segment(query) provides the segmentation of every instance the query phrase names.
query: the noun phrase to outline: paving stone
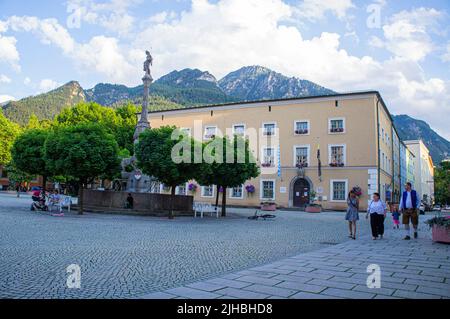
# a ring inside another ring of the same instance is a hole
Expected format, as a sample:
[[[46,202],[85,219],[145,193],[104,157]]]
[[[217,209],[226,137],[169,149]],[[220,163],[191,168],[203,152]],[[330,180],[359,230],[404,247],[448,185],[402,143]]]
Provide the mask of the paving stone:
[[[352,289],[355,285],[350,283],[340,282],[333,281],[332,279],[330,280],[323,280],[315,279],[310,281],[309,280],[308,284],[312,284],[321,286],[337,288],[344,289]]]
[[[264,299],[270,297],[269,295],[262,293],[258,293],[246,290],[233,288],[228,287],[217,291],[215,292],[224,295],[224,299],[228,296],[235,297],[241,299]]]
[[[286,275],[281,275],[281,274],[274,277],[272,278],[282,281],[295,282],[300,283],[304,283],[311,280],[313,279],[310,277],[305,277]]]
[[[323,294],[332,296],[343,297],[341,298],[360,299],[371,299],[375,297],[375,294],[371,293],[362,292],[350,290],[334,288],[328,288],[321,293]]]
[[[226,285],[221,285],[213,284],[205,282],[198,282],[194,283],[186,285],[186,287],[202,290],[206,291],[211,292],[227,287]]]
[[[418,286],[416,292],[420,293],[424,293],[436,295],[440,297],[447,296],[445,297],[450,297],[450,284],[448,287],[444,288],[435,288],[424,286]]]
[[[241,281],[258,284],[273,285],[279,284],[280,280],[269,278],[262,278],[254,276],[243,276],[238,278],[237,277],[236,281]]]
[[[164,292],[155,292],[153,293],[152,293],[141,296],[142,299],[172,299],[176,297],[178,297],[177,296]]]
[[[259,293],[263,293],[269,295],[277,296],[286,298],[296,293],[296,290],[288,289],[277,286],[269,286],[256,284],[244,288],[244,290],[247,290]]]
[[[206,291],[195,289],[187,287],[176,287],[178,288],[174,288],[167,290],[167,294],[168,293],[182,297],[192,299],[215,299],[221,296],[220,295],[220,294],[208,292]]]
[[[395,290],[396,289],[382,288],[384,287],[376,288],[368,288],[367,285],[358,285],[354,287],[353,290],[358,291],[370,293],[373,293],[379,295],[391,296]]]
[[[334,296],[329,296],[321,294],[318,294],[305,292],[301,291],[303,292],[299,292],[291,296],[290,299],[342,299],[342,298]]]
[[[285,281],[277,285],[277,287],[287,288],[295,290],[300,291],[315,293],[319,293],[326,289],[327,288],[326,286],[322,286],[305,283],[293,282],[292,282]]]
[[[297,276],[305,278],[316,279],[329,279],[334,275],[329,274],[317,273],[313,274],[311,273],[301,272],[297,271],[290,274],[290,276]]]
[[[243,288],[250,285],[252,283],[235,280],[226,279],[220,278],[213,278],[215,279],[210,279],[205,282],[208,283],[219,285],[222,285],[227,287],[238,288]]]
[[[403,290],[399,289],[395,291],[393,295],[394,297],[398,297],[410,299],[441,299],[435,295],[425,293],[415,292],[407,290]]]
[[[405,282],[406,284],[410,284],[415,285],[428,287],[442,289],[447,289],[447,290],[450,294],[450,282],[444,283],[437,282],[431,281],[420,280],[412,279],[406,279]]]

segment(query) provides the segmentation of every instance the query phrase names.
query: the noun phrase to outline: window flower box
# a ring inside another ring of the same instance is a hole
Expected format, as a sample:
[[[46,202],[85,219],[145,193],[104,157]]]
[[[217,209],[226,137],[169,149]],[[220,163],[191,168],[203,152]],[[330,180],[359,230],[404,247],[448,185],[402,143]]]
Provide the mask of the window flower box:
[[[245,188],[248,194],[253,194],[255,191],[255,186],[250,184],[249,184],[245,186]]]
[[[271,163],[262,163],[261,166],[264,167],[271,167],[274,165]]]
[[[295,130],[295,134],[300,135],[304,134],[308,134],[308,129],[304,129],[302,130]]]
[[[276,211],[276,203],[272,202],[261,202],[261,210],[264,211]]]
[[[188,188],[189,191],[195,193],[197,189],[198,186],[194,183],[189,183]]]
[[[344,167],[344,163],[330,163],[329,166],[334,167]]]
[[[207,134],[203,137],[206,139],[214,139],[215,137],[215,135],[213,134]]]
[[[297,169],[298,167],[299,169],[308,167],[308,163],[297,163],[296,165]]]
[[[339,133],[344,132],[344,128],[330,128],[330,132],[333,133]]]
[[[269,136],[274,135],[274,132],[270,130],[265,130],[264,133],[264,135]]]

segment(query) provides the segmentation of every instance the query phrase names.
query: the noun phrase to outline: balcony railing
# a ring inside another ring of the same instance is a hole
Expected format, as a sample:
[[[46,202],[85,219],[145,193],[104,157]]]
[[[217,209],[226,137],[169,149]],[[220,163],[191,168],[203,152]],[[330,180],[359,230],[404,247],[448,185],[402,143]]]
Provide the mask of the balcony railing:
[[[330,132],[333,133],[337,133],[344,132],[344,128],[338,127],[334,128],[330,128]]]

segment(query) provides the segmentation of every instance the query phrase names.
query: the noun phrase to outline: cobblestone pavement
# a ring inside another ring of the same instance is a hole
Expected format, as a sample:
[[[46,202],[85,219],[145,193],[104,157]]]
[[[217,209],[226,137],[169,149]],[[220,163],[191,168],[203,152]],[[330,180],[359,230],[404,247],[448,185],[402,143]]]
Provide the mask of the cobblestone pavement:
[[[264,265],[197,282],[160,292],[143,295],[142,298],[247,298],[283,298],[306,299],[336,298],[377,299],[408,298],[433,299],[450,298],[450,245],[432,243],[427,226],[421,227],[418,240],[405,241],[401,239],[404,234],[402,230],[389,229],[391,223],[387,221],[388,229],[383,240],[372,241],[368,234],[355,241],[347,241],[341,244],[283,259]],[[368,276],[367,267],[370,263],[380,265],[381,275],[381,287],[369,289],[366,284]],[[420,216],[421,222],[428,217]]]
[[[24,196],[18,199],[11,195],[0,194],[0,298],[134,298],[153,292],[165,290],[198,281],[217,277],[268,263],[304,252],[312,251],[347,241],[347,231],[343,213],[310,214],[295,212],[277,212],[278,217],[274,220],[249,220],[245,217],[254,211],[230,209],[231,215],[223,220],[209,217],[195,219],[188,217],[169,220],[162,218],[90,214],[82,216],[67,213],[65,217],[56,217],[29,211],[30,198]],[[66,289],[66,266],[77,263],[81,268],[81,289]],[[229,287],[230,292],[245,286],[240,280],[241,286]],[[361,226],[367,233],[367,221],[361,220]],[[257,290],[259,294],[268,294],[251,287],[244,291]],[[279,270],[280,274],[293,272],[286,269]]]

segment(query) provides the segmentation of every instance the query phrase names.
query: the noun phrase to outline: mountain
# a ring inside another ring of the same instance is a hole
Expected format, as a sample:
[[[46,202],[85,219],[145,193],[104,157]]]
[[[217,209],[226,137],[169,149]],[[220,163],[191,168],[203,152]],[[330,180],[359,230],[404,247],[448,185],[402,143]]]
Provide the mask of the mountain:
[[[29,118],[33,113],[40,119],[51,119],[57,114],[59,114],[63,108],[68,107],[85,100],[85,94],[79,83],[75,81],[71,81],[62,86],[48,92],[34,96],[27,97],[17,101],[12,101],[2,106],[4,115],[10,119],[22,125],[27,123]]]
[[[407,115],[398,115],[393,117],[395,126],[401,139],[404,140],[414,140],[421,139],[427,147],[435,165],[439,165],[444,158],[450,154],[450,142],[436,133],[427,123],[421,120],[415,119]]]
[[[294,97],[334,94],[335,92],[309,81],[300,79],[293,77],[288,77],[264,67],[260,66],[247,66],[230,73],[219,81],[219,86],[226,94],[242,101],[289,98]]]

